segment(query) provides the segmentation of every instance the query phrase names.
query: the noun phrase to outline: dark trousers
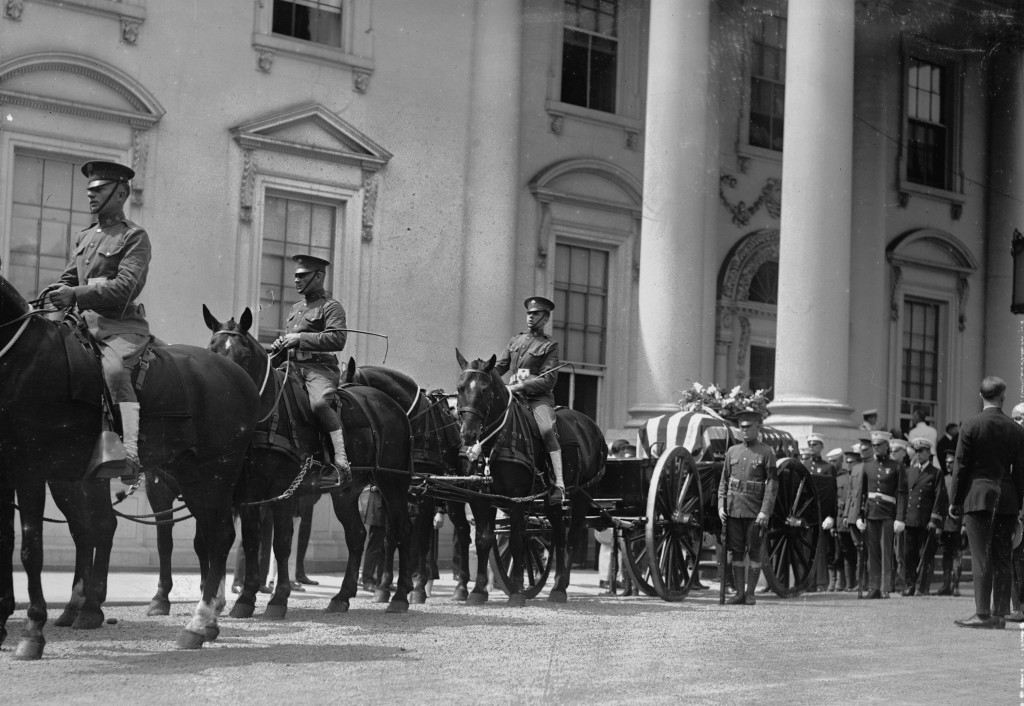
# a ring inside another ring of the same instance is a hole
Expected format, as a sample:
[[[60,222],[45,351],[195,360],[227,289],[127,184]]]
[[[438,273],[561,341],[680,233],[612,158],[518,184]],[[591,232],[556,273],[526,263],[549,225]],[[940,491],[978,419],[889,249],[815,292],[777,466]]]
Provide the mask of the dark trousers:
[[[1008,615],[1012,580],[1012,536],[1016,521],[1016,515],[995,515],[989,511],[964,513],[964,523],[971,552],[972,570],[977,616],[995,615],[1002,616]]]
[[[887,593],[890,589],[893,573],[893,540],[894,532],[892,519],[876,520],[868,519],[867,524],[868,566],[869,577],[868,586],[870,590],[883,590]]]
[[[762,540],[762,528],[755,523],[755,518],[734,518],[730,517],[727,526],[727,542],[728,548],[732,555],[732,563],[743,563],[745,553],[749,556],[751,563],[759,563]]]
[[[379,582],[383,571],[385,526],[371,525],[368,532],[365,549],[362,573],[362,583],[372,583],[376,586]]]
[[[868,573],[867,566],[868,561],[867,544],[867,531],[861,531],[854,525],[850,525],[850,532],[851,540],[855,546],[857,570],[856,575],[856,583],[861,591],[866,590],[867,586]]]
[[[1012,550],[1013,586],[1011,594],[1011,608],[1016,611],[1022,610],[1022,599],[1024,599],[1024,541],[1017,548]]]
[[[841,572],[845,571],[847,577],[856,577],[857,557],[857,549],[852,532],[846,531],[838,531],[834,538],[836,550],[833,567]]]
[[[934,542],[930,552],[931,556],[926,556],[922,565],[921,555],[928,541],[929,531],[926,527],[908,527],[905,530],[904,578],[907,588],[913,587],[920,578],[921,590],[923,591],[932,572],[932,561],[934,554]],[[918,570],[920,565],[922,570],[919,576]]]

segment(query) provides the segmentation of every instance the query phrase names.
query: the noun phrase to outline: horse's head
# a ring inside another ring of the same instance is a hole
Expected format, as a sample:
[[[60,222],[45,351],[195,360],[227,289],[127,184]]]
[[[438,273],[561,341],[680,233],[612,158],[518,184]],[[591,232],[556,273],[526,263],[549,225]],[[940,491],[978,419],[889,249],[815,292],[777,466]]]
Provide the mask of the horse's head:
[[[457,383],[457,411],[460,421],[460,434],[463,445],[470,446],[476,443],[480,438],[482,429],[495,412],[503,414],[504,410],[495,404],[496,400],[504,401],[505,387],[494,368],[497,356],[493,355],[486,361],[479,359],[468,362],[456,348],[456,357],[462,371]]]
[[[0,324],[10,321],[28,312],[30,308],[23,296],[15,289],[13,285],[0,275]]]
[[[206,324],[213,334],[207,349],[231,360],[244,368],[258,384],[265,374],[267,354],[257,340],[248,333],[253,321],[251,310],[247,307],[237,322],[232,318],[223,323],[216,319],[204,304],[203,313]]]

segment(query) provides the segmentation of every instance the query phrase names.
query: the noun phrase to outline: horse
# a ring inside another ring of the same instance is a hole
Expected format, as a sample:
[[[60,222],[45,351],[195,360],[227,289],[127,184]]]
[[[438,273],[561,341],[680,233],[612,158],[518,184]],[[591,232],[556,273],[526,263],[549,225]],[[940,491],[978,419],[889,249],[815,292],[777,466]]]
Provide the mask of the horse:
[[[376,389],[359,385],[344,385],[338,390],[347,454],[352,466],[354,483],[347,488],[329,491],[335,513],[345,532],[348,557],[342,585],[329,604],[327,613],[346,612],[357,590],[359,570],[367,534],[358,509],[359,492],[371,482],[381,490],[387,517],[386,540],[399,551],[399,575],[395,592],[388,605],[387,612],[407,612],[411,587],[410,528],[407,500],[412,471],[411,434],[405,412],[391,397]],[[209,350],[238,364],[261,387],[260,416],[264,418],[246,460],[243,488],[250,500],[273,498],[283,492],[296,477],[304,460],[324,452],[318,422],[311,416],[307,394],[295,377],[273,369],[267,352],[249,332],[253,322],[251,310],[247,307],[236,323],[233,318],[222,324],[204,305],[204,318],[212,333]],[[234,617],[240,604],[254,604],[258,583],[259,516],[252,505],[242,509],[242,541],[245,554],[245,581],[232,613]],[[286,604],[291,591],[287,568],[293,530],[291,506],[275,508],[274,549],[278,566],[278,578],[271,604]],[[271,431],[268,420],[277,410],[281,432]],[[384,586],[393,579],[392,569],[386,567]],[[295,429],[296,439],[286,437],[288,427]],[[281,397],[292,402],[278,404]]]
[[[458,474],[460,442],[456,422],[443,395],[427,393],[418,386],[413,378],[397,370],[380,366],[356,366],[354,359],[350,359],[343,379],[384,391],[408,412],[413,438],[413,466],[416,473],[447,475]],[[413,602],[421,603],[426,601],[425,584],[430,579],[428,561],[434,536],[432,521],[435,503],[428,495],[422,495],[417,502],[413,530],[413,590],[409,597]],[[447,502],[447,512],[455,529],[455,550],[461,558],[457,571],[457,584],[453,593],[453,600],[466,600],[468,593],[469,534],[470,526],[465,511],[465,503]],[[393,548],[385,546],[385,565],[392,563]],[[387,585],[382,583],[378,590]]]
[[[547,600],[556,603],[566,603],[571,564],[565,552],[571,557],[578,538],[582,537],[590,497],[582,491],[603,474],[607,453],[603,433],[593,420],[578,411],[562,407],[555,408],[556,428],[560,438],[570,520],[568,535],[562,505],[550,501],[549,489],[537,473],[545,467],[547,454],[531,411],[511,394],[495,369],[496,355],[468,362],[456,348],[456,357],[461,369],[457,387],[460,436],[464,446],[482,448],[481,458],[487,458],[493,488],[470,502],[476,522],[476,541],[478,561],[476,582],[467,602],[471,605],[484,604],[488,599],[487,559],[495,542],[494,525],[497,504],[509,514],[509,546],[512,563],[509,573],[509,605],[524,606],[523,581],[527,505],[538,499],[551,525],[556,578]]]
[[[22,562],[29,582],[29,608],[14,659],[40,659],[45,645],[43,629],[48,616],[40,579],[43,562],[42,528],[46,481],[78,482],[89,463],[101,431],[101,414],[97,406],[103,383],[99,361],[89,354],[79,363],[69,327],[42,319],[8,281],[0,276],[0,478],[17,495],[23,532]],[[259,395],[252,380],[236,366],[200,348],[176,345],[156,348],[140,393],[142,416],[140,449],[144,466],[176,481],[188,508],[197,521],[197,554],[206,577],[203,593],[188,624],[178,634],[177,647],[194,650],[219,635],[217,599],[234,533],[231,517],[231,498],[256,421]],[[6,561],[0,568],[0,627],[4,627],[13,609],[13,575]],[[105,566],[97,561],[92,568],[92,583],[105,589]],[[0,526],[13,525],[13,505],[4,504]],[[98,600],[87,591],[85,601]],[[97,570],[104,574],[98,583]]]

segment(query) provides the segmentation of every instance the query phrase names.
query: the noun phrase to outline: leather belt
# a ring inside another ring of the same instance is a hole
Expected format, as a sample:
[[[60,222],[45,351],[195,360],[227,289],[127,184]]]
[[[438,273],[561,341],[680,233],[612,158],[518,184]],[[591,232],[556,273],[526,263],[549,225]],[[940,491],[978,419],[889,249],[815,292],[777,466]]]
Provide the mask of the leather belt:
[[[764,492],[764,481],[754,481],[742,480],[734,478],[729,478],[729,489],[741,493],[759,494]]]
[[[867,494],[868,499],[882,500],[891,503],[895,504],[897,499],[893,496],[885,494],[879,492],[869,491]]]

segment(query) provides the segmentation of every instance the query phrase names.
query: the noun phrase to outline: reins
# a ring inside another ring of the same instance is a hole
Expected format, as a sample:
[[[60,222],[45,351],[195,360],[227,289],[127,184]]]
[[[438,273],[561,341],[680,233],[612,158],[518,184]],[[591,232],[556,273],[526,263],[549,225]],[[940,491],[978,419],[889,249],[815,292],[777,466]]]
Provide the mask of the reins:
[[[268,420],[274,413],[280,403],[290,373],[291,357],[289,352],[284,369],[284,378],[275,396],[274,402],[265,416],[257,421],[258,425]],[[266,367],[263,380],[258,393],[261,399],[272,374],[271,356],[268,353]],[[220,334],[238,336],[244,338],[252,338],[247,333],[231,330],[221,330],[213,332],[213,336]]]

